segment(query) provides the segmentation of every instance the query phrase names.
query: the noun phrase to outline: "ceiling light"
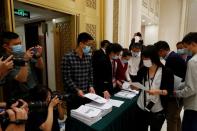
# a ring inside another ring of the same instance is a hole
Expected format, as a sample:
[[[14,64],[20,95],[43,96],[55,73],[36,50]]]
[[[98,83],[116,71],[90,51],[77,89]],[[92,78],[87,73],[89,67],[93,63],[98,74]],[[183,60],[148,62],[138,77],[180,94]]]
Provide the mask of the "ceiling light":
[[[153,24],[151,23],[151,22],[147,24],[149,25]]]
[[[142,21],[143,22],[145,22],[144,18]]]
[[[56,23],[56,19],[52,19],[52,22],[55,23]]]

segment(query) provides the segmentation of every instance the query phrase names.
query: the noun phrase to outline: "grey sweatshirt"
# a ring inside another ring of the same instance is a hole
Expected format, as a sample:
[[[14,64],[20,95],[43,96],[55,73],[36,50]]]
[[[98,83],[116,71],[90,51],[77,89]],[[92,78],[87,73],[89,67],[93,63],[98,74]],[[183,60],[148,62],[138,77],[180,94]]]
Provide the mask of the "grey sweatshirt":
[[[195,54],[192,59],[188,62],[186,76],[184,88],[183,88],[180,90],[174,91],[176,92],[176,96],[179,97],[183,97],[184,99],[184,109],[187,110],[192,110],[197,111],[197,54]]]

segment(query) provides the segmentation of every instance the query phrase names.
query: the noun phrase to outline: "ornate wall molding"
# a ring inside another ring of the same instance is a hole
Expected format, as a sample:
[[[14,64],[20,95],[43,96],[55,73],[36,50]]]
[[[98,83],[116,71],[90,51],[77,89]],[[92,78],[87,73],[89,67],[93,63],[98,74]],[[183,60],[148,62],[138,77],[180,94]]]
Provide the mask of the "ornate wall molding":
[[[90,34],[94,39],[96,42],[96,25],[90,24],[86,24],[86,32]],[[92,43],[92,44],[91,46],[94,51],[96,48],[96,43]]]
[[[86,6],[91,8],[96,9],[96,0],[86,0]]]
[[[90,24],[86,24],[86,32],[90,34],[91,34],[91,35],[95,40],[96,38],[96,25]]]

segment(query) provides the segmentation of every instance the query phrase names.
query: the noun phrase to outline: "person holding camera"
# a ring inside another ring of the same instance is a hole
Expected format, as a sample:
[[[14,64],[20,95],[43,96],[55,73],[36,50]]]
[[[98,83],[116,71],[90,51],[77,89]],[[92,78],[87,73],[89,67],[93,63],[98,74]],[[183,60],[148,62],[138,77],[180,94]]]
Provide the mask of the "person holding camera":
[[[30,110],[29,117],[28,115],[28,120],[26,126],[26,130],[29,131],[59,131],[60,129],[59,122],[58,124],[58,119],[63,120],[64,118],[65,109],[64,109],[62,104],[63,104],[61,99],[60,101],[57,95],[52,97],[52,93],[50,89],[46,87],[41,86],[37,86],[31,90],[32,101],[35,102],[41,102],[46,103],[47,106],[46,107],[42,107]]]
[[[165,68],[163,64],[160,61],[160,59],[156,51],[154,46],[150,45],[146,47],[145,47],[142,53],[142,58],[144,67],[143,67],[138,71],[137,80],[147,88],[145,92],[145,90],[141,90],[137,101],[136,114],[135,112],[136,118],[135,117],[136,125],[136,131],[148,131],[148,126],[150,126],[150,131],[160,131],[162,127],[165,117],[167,105],[167,101],[169,96],[173,95],[173,89],[174,79],[173,74],[169,69]],[[137,87],[133,87],[131,88],[138,89]]]
[[[32,88],[37,85],[38,81],[36,76],[35,73],[35,69],[33,71],[33,67],[34,68],[42,69],[43,68],[42,53],[42,47],[33,47],[25,51],[24,47],[25,46],[21,44],[21,41],[17,33],[11,32],[3,32],[1,36],[2,41],[1,42],[1,48],[4,50],[1,52],[3,57],[6,58],[11,55],[13,55],[13,61],[14,65],[13,69],[9,72],[5,78],[6,83],[5,81],[4,90],[5,98],[3,99],[16,98],[21,98],[25,99],[29,89]]]
[[[10,109],[5,110],[5,111],[0,113],[0,115],[4,115],[6,112],[8,115],[9,119],[8,123],[9,122],[7,127],[5,127],[5,131],[25,131],[25,123],[28,117],[28,104],[24,101],[21,99],[18,100],[18,101],[11,105]],[[4,130],[4,128],[0,126],[0,131]],[[19,105],[20,102],[23,105]],[[2,124],[1,122],[0,124]]]

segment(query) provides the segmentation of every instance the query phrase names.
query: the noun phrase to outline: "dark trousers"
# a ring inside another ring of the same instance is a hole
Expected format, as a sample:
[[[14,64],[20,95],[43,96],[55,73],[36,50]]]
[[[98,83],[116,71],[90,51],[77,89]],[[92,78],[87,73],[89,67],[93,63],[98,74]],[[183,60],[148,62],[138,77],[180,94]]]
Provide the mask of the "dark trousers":
[[[167,127],[167,131],[181,131],[181,122],[180,113],[182,109],[182,104],[178,99],[172,98],[168,101],[167,114],[166,112]]]
[[[165,118],[165,114],[164,111],[162,111],[155,113],[145,111],[141,109],[137,106],[135,112],[136,112],[135,115],[135,131],[148,131],[148,126],[150,126],[150,131],[160,131],[164,122]]]
[[[182,125],[182,131],[197,131],[197,111],[189,110],[185,110],[184,113]]]

